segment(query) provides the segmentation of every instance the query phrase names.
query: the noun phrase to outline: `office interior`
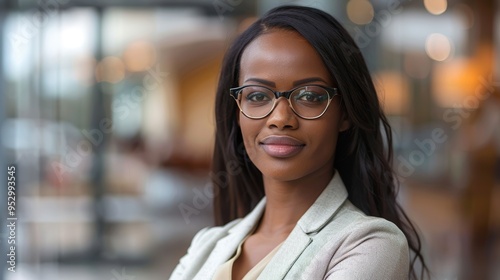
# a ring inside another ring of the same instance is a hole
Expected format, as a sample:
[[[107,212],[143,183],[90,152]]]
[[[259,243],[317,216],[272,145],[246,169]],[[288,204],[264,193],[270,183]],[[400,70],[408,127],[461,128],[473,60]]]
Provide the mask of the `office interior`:
[[[399,202],[417,225],[423,241],[423,251],[434,279],[500,279],[500,28],[500,0],[295,0],[153,0],[143,1],[79,0],[0,0],[0,182],[7,182],[6,165],[16,165],[17,228],[16,273],[8,270],[7,244],[8,230],[2,229],[0,280],[115,279],[167,279],[197,231],[213,224],[212,203],[207,191],[210,187],[210,168],[214,138],[214,97],[222,58],[233,39],[255,20],[273,7],[284,4],[306,5],[322,9],[336,17],[351,34],[363,53],[373,77],[379,97],[393,129],[395,155],[393,166],[399,177]],[[6,205],[7,191],[1,191],[1,205]],[[7,221],[6,206],[1,206],[2,221]]]

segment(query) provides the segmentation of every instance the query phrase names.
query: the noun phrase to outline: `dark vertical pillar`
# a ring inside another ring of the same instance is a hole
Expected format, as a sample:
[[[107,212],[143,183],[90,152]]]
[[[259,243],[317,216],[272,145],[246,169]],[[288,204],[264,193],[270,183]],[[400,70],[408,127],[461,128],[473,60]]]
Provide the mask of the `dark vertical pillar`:
[[[464,206],[468,235],[468,242],[464,256],[462,269],[463,279],[493,279],[492,272],[493,268],[491,244],[492,240],[492,230],[490,222],[491,212],[491,198],[495,184],[494,175],[497,156],[491,138],[484,144],[468,147],[469,176],[463,195]],[[494,45],[494,19],[496,11],[496,0],[486,0],[482,1],[468,1],[474,12],[475,25],[470,35],[472,44],[471,49],[471,55],[480,65],[483,78],[488,81],[493,72],[494,59],[493,55]],[[471,117],[469,127],[475,127],[480,125],[481,115],[486,114],[485,108],[489,106],[495,106],[494,93],[490,92],[490,96],[474,113],[477,118]],[[485,136],[475,134],[472,139]],[[488,91],[483,85],[481,91]]]
[[[91,170],[91,183],[93,187],[94,203],[94,222],[95,227],[93,240],[93,244],[91,252],[91,259],[96,260],[102,258],[104,245],[105,225],[104,214],[105,216],[105,206],[103,201],[105,190],[105,171],[104,156],[106,144],[106,133],[100,133],[103,140],[94,147],[94,153],[93,162]],[[93,91],[91,115],[91,129],[96,132],[100,131],[99,125],[105,116],[103,82],[96,81]],[[96,31],[96,41],[95,56],[97,61],[101,61],[103,57],[103,23],[103,7],[96,7],[97,16]]]

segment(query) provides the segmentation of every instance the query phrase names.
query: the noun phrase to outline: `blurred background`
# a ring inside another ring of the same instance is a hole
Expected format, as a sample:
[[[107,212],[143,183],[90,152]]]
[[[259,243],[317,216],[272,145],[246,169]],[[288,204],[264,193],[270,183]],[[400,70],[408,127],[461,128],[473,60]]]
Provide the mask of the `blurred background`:
[[[500,46],[500,0],[343,0],[339,1],[217,0],[150,0],[146,1],[74,0],[0,0],[0,182],[7,182],[6,164],[17,164],[17,238],[16,273],[7,271],[7,191],[0,192],[2,210],[0,280],[114,279],[167,279],[198,229],[213,224],[209,186],[209,170],[214,134],[213,102],[221,59],[233,38],[266,11],[280,4],[299,4],[323,9],[338,18],[352,35],[365,56],[385,110],[394,129],[395,149],[394,167],[401,179],[399,199],[422,233],[424,253],[435,279],[500,279],[500,60],[497,54]]]

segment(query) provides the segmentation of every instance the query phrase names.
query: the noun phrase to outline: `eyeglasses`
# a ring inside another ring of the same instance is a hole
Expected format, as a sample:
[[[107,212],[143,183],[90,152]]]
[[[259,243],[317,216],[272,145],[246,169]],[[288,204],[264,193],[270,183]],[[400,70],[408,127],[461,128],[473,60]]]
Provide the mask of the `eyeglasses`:
[[[235,100],[242,113],[247,117],[253,119],[260,119],[268,116],[276,106],[278,98],[283,97],[287,99],[292,110],[295,114],[304,119],[316,119],[322,116],[328,108],[334,96],[338,95],[337,88],[333,88],[320,85],[310,85],[298,87],[288,91],[278,92],[264,86],[254,85],[247,85],[230,89],[230,94]]]

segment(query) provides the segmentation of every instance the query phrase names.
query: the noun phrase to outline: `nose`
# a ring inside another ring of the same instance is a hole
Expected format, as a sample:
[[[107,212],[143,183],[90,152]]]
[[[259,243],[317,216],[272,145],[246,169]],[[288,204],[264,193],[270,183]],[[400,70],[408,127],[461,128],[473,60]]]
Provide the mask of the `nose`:
[[[276,100],[276,104],[274,109],[268,117],[267,120],[267,124],[269,128],[275,127],[281,130],[287,128],[292,129],[296,129],[298,126],[298,118],[293,111],[288,101],[285,97],[281,97]]]

